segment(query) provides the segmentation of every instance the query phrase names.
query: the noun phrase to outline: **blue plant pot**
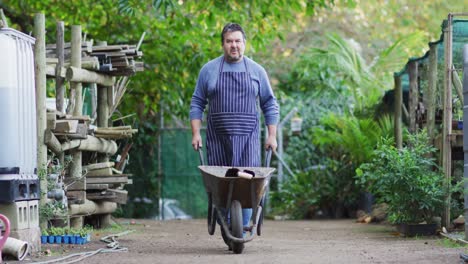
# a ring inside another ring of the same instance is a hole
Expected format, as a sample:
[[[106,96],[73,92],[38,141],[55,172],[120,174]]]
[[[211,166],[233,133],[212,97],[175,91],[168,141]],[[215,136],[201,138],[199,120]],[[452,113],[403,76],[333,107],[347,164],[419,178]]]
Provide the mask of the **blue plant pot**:
[[[70,237],[70,244],[76,244],[76,236],[72,235]]]
[[[57,244],[61,244],[62,242],[62,236],[56,235],[55,238],[55,243]]]
[[[50,244],[54,244],[55,242],[55,236],[48,236],[48,243]]]
[[[47,240],[48,236],[42,235],[41,236],[41,242],[42,244],[46,244],[47,242]]]
[[[63,238],[63,243],[66,244],[70,244],[70,236],[68,235],[64,235]]]

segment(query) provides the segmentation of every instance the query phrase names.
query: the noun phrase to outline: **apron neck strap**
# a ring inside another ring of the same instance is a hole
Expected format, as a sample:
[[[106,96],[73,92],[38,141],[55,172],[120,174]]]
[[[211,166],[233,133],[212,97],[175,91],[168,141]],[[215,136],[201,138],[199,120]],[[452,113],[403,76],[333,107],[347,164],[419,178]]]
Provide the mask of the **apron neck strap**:
[[[223,71],[224,63],[225,59],[223,55],[221,62],[221,66],[219,68],[219,73],[220,75]],[[245,66],[246,72],[247,73],[249,73],[249,71],[245,57],[243,56],[242,60],[243,60]]]

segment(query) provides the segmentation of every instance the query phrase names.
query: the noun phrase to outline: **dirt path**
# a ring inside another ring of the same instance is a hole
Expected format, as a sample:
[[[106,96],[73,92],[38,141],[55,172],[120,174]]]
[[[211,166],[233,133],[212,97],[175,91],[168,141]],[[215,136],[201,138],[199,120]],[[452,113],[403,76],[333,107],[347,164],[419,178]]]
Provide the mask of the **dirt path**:
[[[80,263],[196,263],[339,263],[459,263],[459,254],[467,250],[462,248],[450,248],[443,245],[443,240],[437,237],[402,238],[395,235],[393,227],[382,225],[369,225],[356,223],[352,220],[312,221],[266,221],[263,227],[263,235],[246,244],[243,255],[235,255],[228,251],[222,240],[218,225],[215,235],[211,236],[207,233],[206,220],[168,221],[164,222],[148,220],[136,220],[136,224],[127,227],[136,231],[119,239],[120,244],[128,248],[129,252],[113,253],[102,253],[88,258]],[[53,245],[43,246],[43,250],[48,249],[55,253],[53,257],[30,257],[27,263],[48,260],[59,257],[57,252],[65,250],[65,254],[94,250],[106,245],[95,236],[92,242],[86,245],[77,247]],[[120,219],[119,222],[128,224],[129,220]]]

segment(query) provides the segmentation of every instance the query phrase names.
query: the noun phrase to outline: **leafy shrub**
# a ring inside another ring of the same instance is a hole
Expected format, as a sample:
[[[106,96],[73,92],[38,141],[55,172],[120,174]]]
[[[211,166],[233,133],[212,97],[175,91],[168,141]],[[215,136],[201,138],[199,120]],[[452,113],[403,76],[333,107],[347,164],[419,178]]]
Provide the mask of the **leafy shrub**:
[[[424,221],[431,222],[433,217],[442,212],[443,204],[445,193],[443,175],[435,163],[432,156],[437,150],[433,147],[427,145],[428,139],[426,132],[422,132],[407,136],[407,144],[401,149],[396,148],[392,139],[384,139],[378,146],[374,153],[374,157],[371,162],[363,164],[356,170],[358,183],[365,187],[376,196],[378,202],[384,202],[388,204],[388,211],[389,221],[393,223],[419,223]]]

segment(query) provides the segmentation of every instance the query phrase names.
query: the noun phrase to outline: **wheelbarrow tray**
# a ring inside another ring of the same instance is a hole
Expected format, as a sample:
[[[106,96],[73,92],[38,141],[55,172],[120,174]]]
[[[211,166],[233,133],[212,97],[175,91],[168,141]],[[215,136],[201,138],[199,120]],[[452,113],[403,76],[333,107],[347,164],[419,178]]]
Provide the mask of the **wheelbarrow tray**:
[[[225,177],[227,170],[233,167],[225,166],[199,166],[205,187],[207,193],[211,194],[213,204],[219,208],[226,208],[228,205],[229,186],[232,181],[233,187],[231,200],[239,200],[243,208],[252,208],[252,206],[258,206],[259,203],[264,194],[269,182],[271,174],[276,168],[262,167],[235,167],[241,171],[246,170],[254,171],[255,175],[252,179],[246,179],[238,177]],[[256,203],[253,205],[253,200]],[[253,192],[254,197],[251,196]]]

